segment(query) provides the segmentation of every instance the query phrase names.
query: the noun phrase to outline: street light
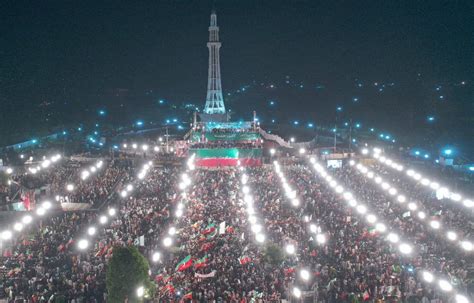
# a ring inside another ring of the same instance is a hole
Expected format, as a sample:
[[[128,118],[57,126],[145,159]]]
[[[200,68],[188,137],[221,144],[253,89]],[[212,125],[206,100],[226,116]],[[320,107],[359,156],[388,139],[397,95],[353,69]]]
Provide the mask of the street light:
[[[302,294],[300,289],[296,287],[294,287],[293,290],[293,294],[296,298],[300,298]]]
[[[87,240],[86,239],[83,239],[79,240],[78,244],[78,248],[81,250],[83,250],[87,248],[89,244]]]
[[[143,297],[144,295],[144,288],[145,287],[141,286],[137,288],[137,296],[139,297]]]
[[[296,249],[294,245],[292,244],[288,244],[285,249],[287,253],[291,255],[295,253]]]
[[[160,260],[161,256],[162,255],[158,252],[154,252],[156,253],[153,253],[152,257],[152,261],[154,262],[158,262]]]
[[[165,247],[168,247],[172,245],[172,239],[170,237],[166,237],[165,239],[164,237],[163,243]]]
[[[87,233],[91,236],[93,236],[96,232],[96,228],[91,226],[90,228],[89,226]]]
[[[310,277],[310,274],[308,270],[304,269],[303,268],[300,272],[300,276],[303,280],[308,281]]]

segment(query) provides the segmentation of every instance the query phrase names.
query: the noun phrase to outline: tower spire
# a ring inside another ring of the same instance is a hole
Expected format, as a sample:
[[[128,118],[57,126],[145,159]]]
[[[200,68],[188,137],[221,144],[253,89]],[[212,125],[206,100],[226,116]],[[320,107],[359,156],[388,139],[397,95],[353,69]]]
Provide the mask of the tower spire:
[[[219,39],[219,28],[217,25],[217,16],[214,10],[213,10],[210,16],[209,37],[209,41],[207,44],[209,51],[208,83],[206,102],[204,112],[207,114],[226,114],[223,97],[221,84],[220,61],[219,51],[221,46]]]

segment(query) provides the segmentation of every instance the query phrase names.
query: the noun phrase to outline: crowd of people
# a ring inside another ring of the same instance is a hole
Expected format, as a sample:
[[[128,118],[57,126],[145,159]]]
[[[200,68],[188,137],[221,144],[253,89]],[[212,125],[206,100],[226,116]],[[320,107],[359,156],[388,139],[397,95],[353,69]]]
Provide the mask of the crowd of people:
[[[425,212],[430,218],[437,219],[445,229],[453,229],[458,231],[458,237],[470,239],[474,238],[474,223],[471,218],[472,216],[470,212],[466,212],[466,208],[459,203],[458,204],[446,199],[438,199],[434,190],[406,176],[404,172],[399,172],[389,169],[381,165],[375,164],[371,166],[375,173],[391,184],[407,197],[411,201],[415,201],[424,208],[422,209],[417,209]],[[360,182],[364,189],[370,191],[365,194],[372,197],[371,191],[381,192],[375,184],[366,178],[354,167],[345,167],[344,176],[347,179],[353,179],[353,182]],[[403,221],[407,221],[411,222],[403,224],[413,224],[416,220],[416,212],[410,212],[409,216],[402,216],[407,210],[402,205],[390,203],[390,209],[394,212],[392,216],[398,216]],[[420,228],[419,233],[424,234],[430,234],[429,228],[422,224],[417,224],[417,226],[409,229],[414,232],[414,228]],[[449,244],[447,249],[452,248]],[[440,235],[440,240],[444,236]]]
[[[199,124],[192,130],[196,131],[201,131],[205,130],[215,134],[224,133],[245,133],[256,132],[256,128],[258,128],[258,124],[252,123],[254,122],[249,123],[245,122],[245,126],[244,124],[234,124],[234,127],[230,126],[231,127],[212,127],[209,131],[209,127]]]
[[[397,248],[389,245],[380,234],[370,232],[366,223],[344,202],[305,164],[281,165],[288,184],[296,191],[300,204],[295,206],[289,200],[272,165],[250,168],[197,169],[188,173],[192,181],[184,196],[180,195],[179,181],[184,168],[171,166],[153,167],[142,180],[135,179],[137,169],[119,163],[112,164],[111,175],[116,168],[124,178],[119,188],[136,180],[129,196],[121,197],[118,190],[111,202],[118,211],[113,220],[98,231],[93,247],[80,253],[74,242],[99,215],[95,212],[60,213],[37,222],[10,243],[10,249],[4,250],[0,292],[10,302],[21,299],[31,302],[104,302],[108,299],[104,276],[115,245],[136,245],[151,262],[151,277],[158,286],[154,302],[279,302],[292,297],[292,288],[297,286],[319,302],[450,302],[449,297],[442,294],[433,286],[423,283],[420,277],[420,267],[447,277],[464,292],[472,295],[472,257],[447,245],[415,220],[399,216],[401,210],[352,168],[331,169],[331,173],[392,227],[417,246],[416,252],[409,256],[401,257]],[[241,178],[244,173],[248,175],[248,186],[253,197],[256,214],[266,238],[263,243],[257,242],[249,220],[242,192]],[[171,248],[164,248],[162,243],[171,226],[176,227],[176,236]],[[443,215],[448,217],[446,224],[456,224],[458,219],[462,221],[462,215],[443,207]],[[309,224],[316,225],[327,241],[317,242]],[[430,200],[419,200],[431,211],[439,211],[437,204]],[[308,281],[302,281],[297,275],[303,267],[311,273]],[[401,179],[392,181],[408,191],[412,186]],[[152,254],[159,249],[162,256],[160,262],[152,262]],[[179,262],[189,256],[191,261],[191,266],[177,267]],[[182,216],[175,216],[178,203],[186,205]],[[297,253],[289,254],[283,249],[289,244],[295,245]],[[270,247],[280,252],[281,258],[271,258]],[[414,186],[413,195],[423,190]]]
[[[105,201],[107,197],[109,197],[117,185],[124,179],[129,177],[132,168],[130,159],[113,159],[108,163],[103,165],[103,171],[98,171],[98,173],[85,180],[77,179],[79,181],[72,191],[68,192],[66,188],[67,184],[68,183],[60,182],[63,194],[60,199],[65,202],[74,203],[86,203],[97,206],[99,204]]]
[[[220,133],[240,133],[251,132],[255,132],[255,129],[252,127],[248,127],[250,128],[213,128],[211,129],[211,133],[217,134]]]
[[[315,174],[305,167],[297,169],[297,180],[316,185],[305,188],[316,190],[310,196],[319,197],[311,207],[319,209],[317,216],[325,221],[326,230],[331,233],[328,245],[337,245],[330,250],[339,252],[343,254],[327,256],[332,259],[337,257],[334,272],[341,277],[336,280],[335,288],[329,294],[337,299],[344,289],[353,281],[352,290],[362,298],[368,295],[372,298],[390,298],[394,300],[420,302],[429,302],[434,300],[447,301],[446,297],[442,296],[436,291],[436,287],[430,287],[422,282],[421,274],[419,269],[424,268],[446,277],[463,291],[473,294],[472,268],[468,268],[472,262],[472,256],[454,249],[444,240],[439,239],[415,220],[403,218],[396,208],[395,203],[390,203],[390,197],[384,196],[380,189],[375,188],[363,180],[355,177],[351,168],[345,167],[333,170],[334,176],[341,181],[343,185],[351,190],[356,198],[369,206],[371,210],[387,222],[389,226],[401,232],[402,236],[417,246],[417,253],[405,258],[398,258],[395,253],[396,249],[387,249],[387,243],[383,240],[381,235],[371,233],[363,221],[357,220],[357,216],[348,218],[347,214],[353,214],[353,210],[334,195],[332,188],[325,185],[323,180],[314,180]],[[350,271],[344,276],[344,268],[349,264]],[[343,237],[338,240],[332,237]],[[359,269],[359,274],[353,271]],[[364,274],[369,276],[362,279]]]
[[[136,238],[144,235],[149,248],[153,240],[153,235],[159,234],[169,217],[168,204],[173,198],[171,186],[176,184],[177,169],[154,169],[149,172],[150,176],[139,183],[135,189],[136,195],[129,199],[121,199],[117,193],[114,203],[120,211],[115,221],[98,232],[98,240],[92,249],[86,252],[80,252],[77,248],[77,237],[84,233],[88,226],[94,225],[98,218],[98,213],[90,211],[82,212],[65,212],[38,221],[18,238],[12,241],[9,248],[5,250],[2,257],[0,298],[5,298],[10,302],[65,302],[106,302],[107,296],[105,284],[105,274],[107,262],[112,253],[111,247],[118,245],[133,245]]]

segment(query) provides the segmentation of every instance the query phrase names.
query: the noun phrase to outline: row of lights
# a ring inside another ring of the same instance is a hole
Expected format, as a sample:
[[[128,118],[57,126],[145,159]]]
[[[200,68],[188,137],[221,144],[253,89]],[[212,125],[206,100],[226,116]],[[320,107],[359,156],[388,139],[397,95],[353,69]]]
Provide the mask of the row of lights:
[[[263,226],[259,222],[256,211],[255,212],[253,201],[254,203],[254,199],[250,192],[250,187],[247,185],[249,177],[244,171],[244,167],[240,167],[240,170],[243,172],[241,176],[241,188],[243,196],[243,202],[246,206],[246,210],[248,222],[250,223],[250,227],[251,231],[255,234],[255,239],[257,243],[262,244],[264,243],[266,238],[263,232]]]
[[[289,186],[278,162],[275,160],[273,163],[276,172],[280,179],[283,188],[288,199],[290,199],[293,206],[296,207],[300,205],[299,201],[296,197],[296,192]],[[321,228],[314,223],[310,223],[309,226],[310,232],[316,235],[316,241],[320,244],[326,243],[326,236],[321,232]],[[299,275],[302,280],[306,282],[311,278],[311,274],[309,270],[303,267],[299,269]],[[295,254],[296,250],[295,246],[291,243],[286,245],[285,250],[287,254],[291,255]],[[298,298],[300,298],[302,294],[301,290],[296,286],[293,289],[293,295]],[[308,216],[304,216],[304,221],[308,224],[310,220]]]
[[[101,160],[100,160],[95,164],[90,167],[91,168],[85,169],[81,172],[81,178],[83,181],[87,179],[93,174],[97,172],[103,165],[103,161]],[[66,185],[66,189],[69,193],[70,192],[74,191],[75,187],[75,185],[71,183],[70,183]],[[58,202],[60,198],[58,195],[56,199]]]
[[[148,163],[144,164],[137,177],[141,180],[144,179],[152,164],[150,160]],[[124,198],[125,198],[132,192],[134,188],[132,184],[127,184],[124,188],[119,194]],[[89,245],[89,239],[83,238],[78,241],[78,248],[81,250],[86,250]],[[146,295],[144,286],[140,286],[136,288],[136,293],[138,297],[143,297]],[[87,235],[91,237],[96,234],[96,229],[93,225],[87,228]],[[107,223],[108,219],[106,215],[102,215],[99,219],[99,223],[103,225]],[[109,218],[115,216],[116,212],[115,208],[110,208],[108,211]]]
[[[467,208],[474,208],[474,201],[471,199],[463,199],[462,195],[458,193],[450,191],[447,187],[442,185],[435,181],[430,180],[414,170],[410,168],[406,169],[400,164],[387,157],[381,155],[381,150],[377,148],[374,148],[373,157],[383,164],[390,168],[395,169],[401,172],[406,170],[406,174],[412,179],[422,184],[422,185],[435,191],[440,198],[440,199],[447,198],[455,202],[461,202]],[[364,154],[368,154],[368,150],[363,150],[362,153]]]
[[[151,147],[149,145],[145,144],[144,144],[140,146],[136,143],[132,143],[134,144],[131,144],[131,148],[135,150],[140,149],[144,151],[148,151]],[[159,146],[154,146],[153,149],[154,152],[159,152],[160,150]],[[126,143],[121,146],[125,149],[129,148],[128,147],[128,143],[127,145]]]
[[[286,197],[291,201],[292,206],[297,207],[300,205],[300,201],[296,197],[296,191],[289,186],[278,162],[274,161],[275,170],[280,179],[283,188],[285,192]],[[310,231],[316,235],[316,239],[317,243],[322,244],[326,244],[326,236],[321,232],[321,228],[314,224],[315,223],[310,223],[309,226]],[[305,223],[309,223],[310,219],[308,216],[304,216]]]
[[[34,167],[29,167],[28,170],[30,173],[35,174],[43,169],[49,168],[52,163],[55,163],[61,159],[61,155],[59,154],[55,154],[57,155],[51,156],[48,160],[48,158],[42,160],[40,164]],[[14,171],[10,168],[6,170],[8,174],[10,174]]]
[[[81,178],[82,180],[86,180],[92,175],[96,173],[103,165],[103,161],[102,160],[98,160],[96,164],[87,169],[84,169],[81,173]]]
[[[145,164],[139,172],[137,176],[138,180],[143,180],[146,176],[153,163],[150,161]],[[134,186],[128,183],[120,193],[121,197],[125,198],[134,190]],[[81,250],[87,249],[89,245],[89,239],[83,238],[78,241],[78,248]],[[147,294],[144,286],[137,286],[136,293],[138,297],[143,297]],[[87,235],[91,236],[95,235],[97,229],[93,226],[90,226],[87,230]],[[157,262],[159,261],[161,256],[159,252],[154,252],[152,255],[152,261]],[[106,215],[102,215],[99,219],[99,223],[103,225],[103,224],[107,223],[108,219]],[[163,242],[165,246],[169,246],[172,244],[172,240],[170,237],[166,237]],[[114,216],[116,213],[115,209],[112,208],[107,211],[110,217]],[[168,232],[170,236],[176,234],[176,229],[173,227],[171,227]],[[190,182],[186,182],[187,178],[183,174],[183,180],[186,184],[190,184]],[[178,206],[178,212],[179,210],[179,204]]]
[[[345,191],[343,187],[337,183],[313,157],[310,160],[314,168],[322,178],[326,181],[336,194],[340,195],[347,201],[350,206],[355,208],[359,214],[364,215],[366,220],[369,224],[374,225],[376,230],[381,233],[385,233],[387,229],[386,225],[382,222],[377,223],[377,219],[375,215],[371,214],[367,214],[367,207],[357,202],[353,197],[352,193]],[[440,289],[444,292],[449,293],[453,291],[454,287],[448,280],[435,277],[434,274],[426,270],[422,270],[422,275],[425,282],[432,283],[436,281]],[[413,250],[409,244],[405,243],[400,243],[398,247],[400,252],[405,255],[410,254]],[[400,238],[396,233],[390,232],[385,239],[391,243],[396,244],[400,242]],[[466,296],[458,293],[454,293],[454,297],[457,303],[470,303]]]
[[[300,205],[300,201],[296,197],[296,191],[291,188],[287,182],[285,177],[278,162],[274,160],[274,167],[276,172],[279,177],[286,196],[291,202],[292,206],[297,207]],[[315,223],[310,223],[309,226],[310,231],[316,235],[316,241],[320,244],[326,244],[326,236],[321,232],[321,228],[314,224]],[[309,224],[310,219],[308,216],[304,216],[304,221]]]
[[[352,166],[356,165],[355,166],[359,171],[369,179],[379,186],[391,196],[399,203],[405,205],[409,211],[417,211],[420,207],[420,205],[413,201],[406,204],[407,200],[406,195],[399,194],[399,190],[383,180],[380,176],[376,174],[360,163],[356,164],[354,160],[352,160],[348,163]],[[421,210],[419,210],[416,217],[423,223],[428,224],[432,229],[436,230],[440,230],[441,225],[440,221],[436,220],[432,220],[428,222],[424,221],[427,216],[425,212]],[[473,251],[473,244],[469,241],[464,240],[460,239],[459,244],[464,250],[469,251]],[[446,231],[446,237],[450,242],[458,240],[458,234],[454,231]]]
[[[181,180],[178,186],[181,192],[181,201],[176,205],[175,216],[177,219],[181,218],[184,212],[184,209],[187,203],[187,194],[186,189],[193,183],[187,172],[194,171],[195,167],[194,163],[195,153],[188,158],[187,163],[187,168],[186,172],[181,175]],[[177,229],[173,226],[168,228],[167,236],[163,237],[162,243],[165,248],[169,248],[173,243],[173,237],[176,233]],[[161,251],[153,251],[151,255],[151,261],[155,263],[159,262],[161,259]]]
[[[152,166],[153,165],[152,161],[147,161],[149,162],[145,163],[137,175],[137,177],[139,180],[143,180],[146,176],[149,170]],[[120,192],[120,196],[123,198],[125,198],[134,190],[134,186],[131,184],[127,184]]]
[[[84,169],[81,173],[81,180],[85,181],[87,179],[93,174],[94,174],[103,166],[103,162],[102,160],[98,160],[95,164],[91,166],[87,169]],[[74,183],[69,183],[65,185],[66,191],[70,192],[74,191],[75,187]],[[55,199],[58,203],[63,197],[62,197],[56,194]]]
[[[91,225],[87,229],[86,237],[82,238],[78,241],[78,247],[80,250],[84,250],[88,248],[90,243],[89,244],[89,239],[85,238],[87,237],[91,237],[95,235],[97,231],[96,227]],[[108,222],[110,218],[114,217],[116,214],[116,210],[113,208],[109,208],[106,213],[105,213],[99,217],[99,224],[104,225]],[[150,162],[144,164],[139,173],[137,177],[141,180],[145,177],[149,170],[152,166],[152,161],[148,161]],[[131,183],[126,185],[124,189],[120,193],[120,197],[125,198],[133,191],[134,187]]]
[[[379,222],[378,218],[374,214],[368,213],[368,207],[356,201],[352,193],[347,191],[335,180],[326,171],[320,164],[316,162],[315,158],[311,158],[310,160],[314,168],[318,173],[329,185],[333,189],[335,193],[343,197],[344,200],[346,200],[349,206],[355,208],[357,212],[362,216],[364,216],[366,220],[370,225],[374,226],[376,231],[383,233],[387,232],[387,226],[383,222]],[[411,253],[413,250],[412,246],[408,244],[403,242],[399,243],[400,241],[400,236],[394,232],[390,232],[385,239],[386,240],[394,244],[398,244],[398,247],[401,253],[406,255]]]

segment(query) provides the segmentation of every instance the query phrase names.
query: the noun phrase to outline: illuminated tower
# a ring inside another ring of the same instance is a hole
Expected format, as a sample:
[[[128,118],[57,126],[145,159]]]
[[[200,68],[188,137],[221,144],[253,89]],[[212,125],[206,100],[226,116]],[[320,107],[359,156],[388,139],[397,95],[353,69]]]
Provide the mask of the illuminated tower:
[[[209,37],[209,42],[206,44],[209,49],[208,84],[206,102],[204,112],[206,114],[226,114],[224,103],[221,84],[220,61],[219,51],[221,44],[219,41],[219,28],[217,25],[217,17],[215,12],[213,11],[210,16]]]

